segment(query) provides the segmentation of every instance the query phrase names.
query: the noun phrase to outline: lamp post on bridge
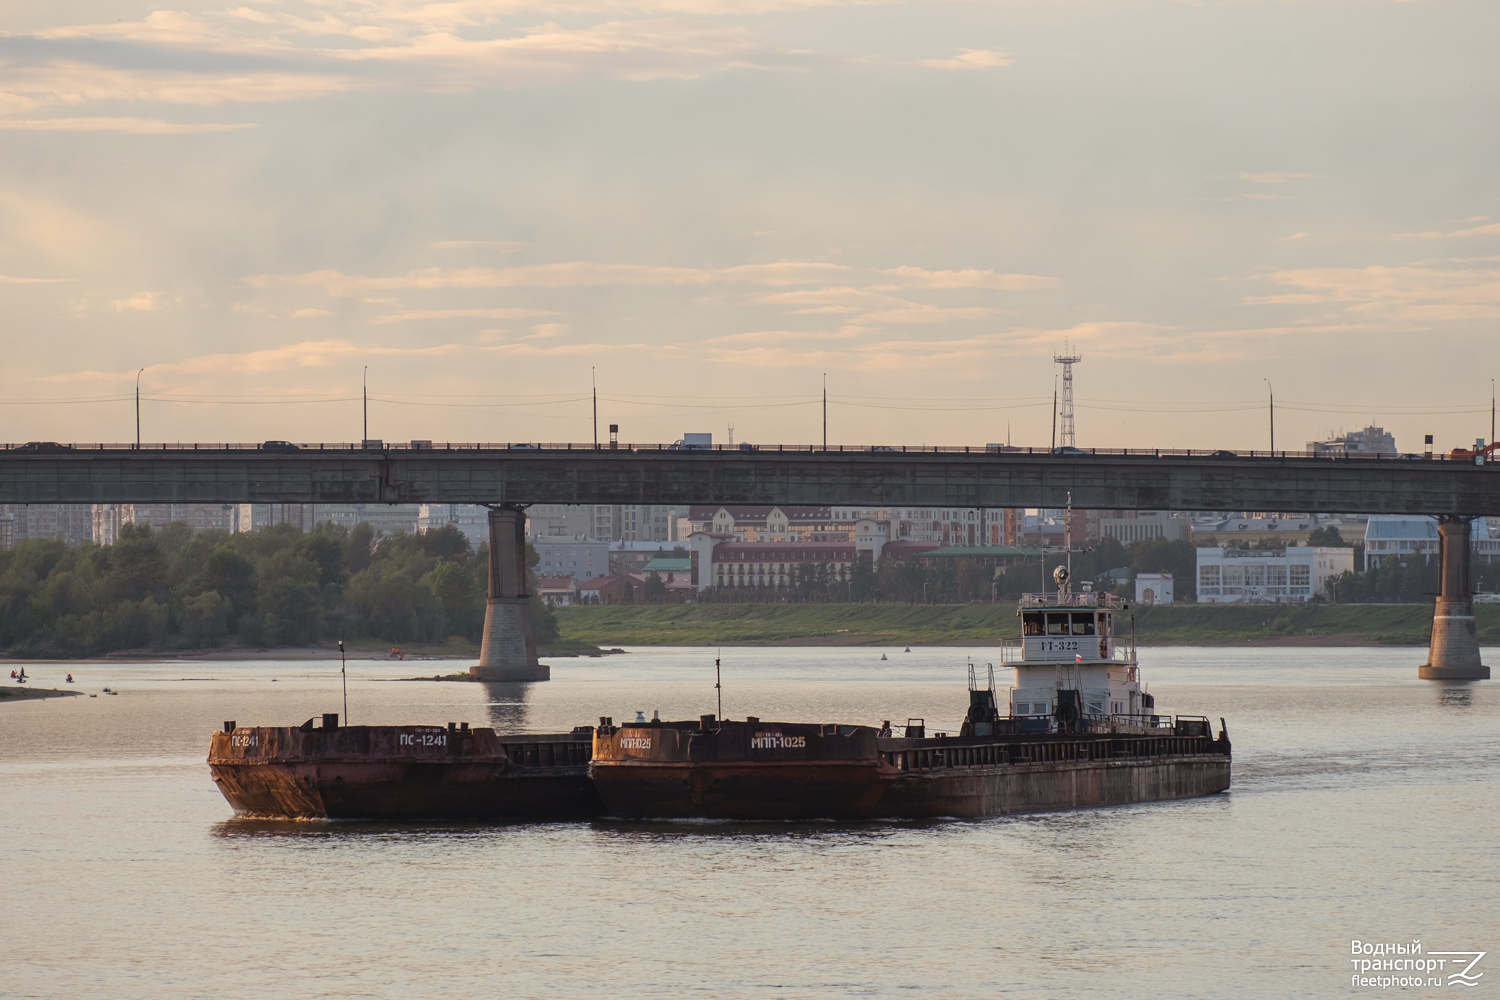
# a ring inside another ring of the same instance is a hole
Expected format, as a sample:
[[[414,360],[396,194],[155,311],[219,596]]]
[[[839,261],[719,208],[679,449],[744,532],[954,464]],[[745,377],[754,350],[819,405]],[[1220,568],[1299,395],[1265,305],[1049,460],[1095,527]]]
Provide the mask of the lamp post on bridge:
[[[139,368],[137,374],[135,392],[136,441],[135,446],[136,450],[140,450],[141,444],[140,396],[140,377],[145,368]]]
[[[1270,450],[1273,459],[1275,455],[1274,438],[1274,390],[1269,378],[1263,377],[1263,381],[1267,381],[1269,397]]]

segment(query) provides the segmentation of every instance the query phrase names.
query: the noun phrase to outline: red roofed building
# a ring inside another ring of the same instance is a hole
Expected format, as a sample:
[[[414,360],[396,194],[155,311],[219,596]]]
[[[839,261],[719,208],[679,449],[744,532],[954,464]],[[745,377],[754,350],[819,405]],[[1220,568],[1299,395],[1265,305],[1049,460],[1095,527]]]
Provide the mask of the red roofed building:
[[[578,585],[579,602],[587,604],[678,603],[690,601],[696,590],[687,573],[655,574],[661,585],[660,591],[655,590],[650,574],[620,574],[588,580]]]
[[[544,602],[554,605],[567,606],[578,603],[579,587],[577,581],[570,577],[543,577],[537,578],[538,593]]]

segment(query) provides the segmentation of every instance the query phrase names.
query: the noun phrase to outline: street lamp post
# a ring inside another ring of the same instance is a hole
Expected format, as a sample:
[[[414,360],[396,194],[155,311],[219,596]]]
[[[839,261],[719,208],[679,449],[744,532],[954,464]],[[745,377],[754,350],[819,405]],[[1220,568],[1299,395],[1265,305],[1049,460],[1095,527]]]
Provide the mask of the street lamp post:
[[[1273,458],[1275,454],[1274,439],[1274,390],[1270,381],[1268,378],[1263,377],[1263,381],[1267,381],[1269,397],[1270,450]]]
[[[135,392],[136,441],[135,446],[138,451],[141,446],[140,395],[140,377],[145,368],[140,368],[137,373]]]

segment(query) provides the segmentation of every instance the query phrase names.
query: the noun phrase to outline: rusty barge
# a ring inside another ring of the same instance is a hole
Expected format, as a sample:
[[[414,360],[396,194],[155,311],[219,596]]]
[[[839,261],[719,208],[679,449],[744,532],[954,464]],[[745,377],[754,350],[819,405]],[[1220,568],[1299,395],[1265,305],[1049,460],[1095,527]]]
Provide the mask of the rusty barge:
[[[914,719],[903,737],[889,736],[870,726],[717,720],[708,714],[696,722],[664,722],[601,727],[596,734],[592,775],[607,815],[623,818],[701,818],[764,820],[984,817],[1016,813],[1052,811],[1201,796],[1225,790],[1230,783],[1230,748],[1226,732],[1214,738],[1206,719],[1173,718],[1148,733],[1093,732],[975,736],[926,735]]]
[[[272,818],[421,820],[430,819],[580,819],[596,815],[601,807],[589,776],[592,732],[588,726],[566,734],[503,736],[488,728],[470,728],[467,723],[438,726],[340,726],[337,714],[324,714],[320,728],[310,719],[299,727],[240,727],[230,721],[211,737],[208,760],[211,775],[228,802],[242,816]]]

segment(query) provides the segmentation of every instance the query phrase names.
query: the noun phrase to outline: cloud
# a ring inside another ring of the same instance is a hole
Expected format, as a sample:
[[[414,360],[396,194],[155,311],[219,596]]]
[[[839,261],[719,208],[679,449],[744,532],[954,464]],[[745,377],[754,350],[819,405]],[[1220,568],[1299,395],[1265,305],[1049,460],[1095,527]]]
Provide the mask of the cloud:
[[[1012,60],[1007,53],[995,50],[979,50],[967,49],[961,50],[959,55],[945,59],[927,59],[921,61],[921,65],[930,68],[950,70],[962,70],[985,69],[1011,65]]]
[[[472,348],[468,345],[443,344],[417,348],[393,347],[352,343],[344,339],[302,342],[246,352],[203,355],[181,361],[153,365],[152,370],[159,380],[168,373],[194,375],[258,375],[301,368],[320,368],[349,364],[361,358],[390,357],[441,357]],[[134,371],[119,373],[91,370],[44,377],[38,381],[115,381],[134,378]]]
[[[111,303],[111,307],[118,312],[136,311],[145,312],[158,311],[167,307],[171,303],[163,293],[151,291],[143,291],[126,298],[115,300]]]
[[[995,316],[998,310],[982,307],[942,307],[931,305],[915,305],[910,307],[873,312],[860,315],[857,321],[864,323],[891,324],[934,324],[950,322],[987,319]]]
[[[746,297],[751,304],[798,306],[792,312],[796,314],[847,313],[876,308],[888,308],[915,305],[912,301],[880,291],[849,286],[831,286],[822,288],[757,294]]]
[[[1298,241],[1306,238],[1312,235],[1308,232],[1302,231],[1278,238],[1282,241]]]
[[[420,359],[441,360],[444,365],[454,365],[453,358],[462,355],[521,354],[535,356],[589,356],[615,352],[661,357],[682,353],[677,345],[625,344],[560,344],[552,346],[514,343],[484,344],[445,343],[416,347],[388,346],[335,339],[301,342],[237,353],[210,354],[150,366],[158,383],[176,376],[220,378],[284,374],[301,369],[321,369],[354,365],[375,359],[394,359],[409,363]],[[135,378],[135,369],[124,372],[84,370],[39,377],[36,382],[59,382],[127,383]]]
[[[60,57],[49,61],[7,65],[0,81],[0,111],[8,107],[18,110],[104,101],[156,102],[204,107],[232,103],[262,103],[331,96],[370,86],[352,76],[328,72],[289,70],[272,65],[237,71],[142,68],[136,63],[153,61],[154,52],[133,52],[129,65],[112,66]]]
[[[434,249],[490,249],[505,253],[513,253],[521,251],[529,245],[523,242],[511,241],[495,241],[457,240],[428,243],[426,247]]]
[[[1294,291],[1247,299],[1252,304],[1341,304],[1344,311],[1384,324],[1419,328],[1440,324],[1500,317],[1500,269],[1434,264],[1409,264],[1355,268],[1330,267],[1277,270],[1265,276],[1265,280]]]
[[[67,283],[76,280],[69,278],[44,278],[0,275],[0,284],[30,285],[39,284]]]
[[[826,57],[766,47],[745,28],[719,19],[676,16],[639,18],[573,26],[547,22],[516,33],[505,15],[542,6],[528,3],[473,4],[460,0],[403,11],[400,3],[337,4],[303,13],[241,9],[208,15],[159,10],[138,21],[64,27],[30,34],[0,35],[0,114],[47,106],[109,100],[150,101],[196,105],[280,101],[334,95],[358,90],[456,92],[496,86],[525,87],[589,79],[644,81],[663,79],[689,80],[727,71],[797,69],[833,62]]]
[[[376,317],[373,322],[377,324],[459,318],[515,319],[540,317],[557,315],[554,311],[526,308],[477,308],[473,309],[454,309],[408,310]]]
[[[858,328],[846,328],[835,331],[817,332],[801,331],[771,330],[757,331],[726,335],[707,339],[700,342],[705,345],[752,343],[778,343],[794,341],[841,340],[855,338],[865,331]]]
[[[0,130],[9,130],[90,132],[107,131],[134,134],[180,134],[227,132],[259,127],[254,123],[223,124],[211,123],[183,123],[128,117],[71,117],[46,119],[0,119]]]
[[[932,289],[986,289],[1016,291],[1057,287],[1062,284],[1061,279],[1038,275],[998,273],[991,270],[977,270],[973,269],[932,271],[910,265],[880,271],[880,273],[895,279],[905,287]]]
[[[1500,223],[1490,223],[1483,225],[1475,226],[1446,232],[1438,231],[1432,231],[1398,234],[1393,234],[1391,238],[1398,241],[1447,239],[1500,235]]]
[[[1325,175],[1309,173],[1283,172],[1245,172],[1232,175],[1232,179],[1254,184],[1282,184],[1305,179],[1322,179]]]
[[[849,267],[822,262],[786,261],[768,264],[742,265],[724,268],[693,268],[649,265],[574,262],[502,268],[441,269],[429,268],[389,277],[354,276],[328,270],[289,275],[267,274],[249,276],[241,280],[254,287],[320,287],[337,297],[400,289],[434,290],[522,287],[543,288],[564,288],[621,285],[680,285],[733,284],[790,285],[810,283],[853,271]]]
[[[334,315],[333,311],[319,308],[308,307],[295,310],[290,314],[292,318],[314,318]]]
[[[123,242],[123,237],[113,226],[71,206],[51,199],[33,190],[0,190],[0,234],[29,254],[38,254],[72,263],[77,263],[108,255]]]
[[[1254,201],[1275,201],[1288,200],[1288,196],[1276,194],[1247,192],[1230,196],[1212,197],[1198,197],[1189,200],[1204,202],[1217,203],[1224,203]]]
[[[566,334],[571,329],[567,324],[559,323],[534,324],[531,334],[527,335],[526,339],[548,339]]]

